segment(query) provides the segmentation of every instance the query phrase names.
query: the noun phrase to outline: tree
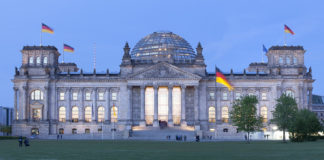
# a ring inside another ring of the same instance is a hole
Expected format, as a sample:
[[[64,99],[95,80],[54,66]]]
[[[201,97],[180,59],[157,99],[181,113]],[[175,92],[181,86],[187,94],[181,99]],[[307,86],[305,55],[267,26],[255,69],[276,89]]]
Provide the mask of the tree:
[[[0,126],[0,132],[7,133],[5,134],[10,135],[11,133],[11,129],[12,131],[11,126]]]
[[[320,130],[321,132],[322,128],[322,127],[315,113],[312,112],[306,109],[302,109],[302,110],[297,111],[296,117],[292,124],[292,126],[290,130],[292,134],[292,136],[291,136],[294,141],[301,141],[308,140],[312,140],[312,135],[317,135]]]
[[[260,130],[263,126],[262,122],[262,118],[261,116],[257,116],[257,110],[256,105],[258,102],[256,96],[252,96],[248,95],[249,96],[245,96],[240,100],[238,100],[234,103],[232,111],[230,113],[230,117],[234,125],[238,127],[237,130],[240,131],[244,131],[248,133],[247,140],[248,144],[250,141],[250,133],[253,132]]]
[[[292,124],[296,116],[297,110],[298,110],[297,105],[297,104],[294,98],[289,95],[283,94],[277,100],[276,108],[275,109],[272,113],[273,113],[273,119],[270,121],[277,125],[279,129],[283,131],[283,142],[286,142],[285,133],[288,129],[292,127]]]

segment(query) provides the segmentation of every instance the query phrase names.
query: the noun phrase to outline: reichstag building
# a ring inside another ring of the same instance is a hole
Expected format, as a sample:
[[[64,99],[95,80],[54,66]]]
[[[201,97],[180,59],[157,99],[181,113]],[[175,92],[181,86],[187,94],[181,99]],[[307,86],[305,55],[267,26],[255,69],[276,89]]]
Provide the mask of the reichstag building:
[[[172,136],[179,134],[187,135],[189,139],[195,135],[216,139],[237,138],[243,138],[244,133],[237,132],[236,127],[232,125],[229,115],[233,102],[245,95],[254,95],[258,97],[257,113],[263,117],[264,126],[262,134],[272,133],[275,128],[269,122],[276,104],[276,99],[283,93],[293,96],[296,100],[299,108],[311,108],[312,92],[312,76],[311,69],[307,69],[304,64],[304,55],[305,51],[302,46],[272,46],[266,54],[268,61],[264,63],[254,62],[238,73],[231,71],[223,73],[235,89],[231,91],[221,84],[215,84],[215,71],[207,73],[202,46],[199,42],[195,50],[185,39],[171,32],[155,32],[144,37],[131,49],[127,43],[125,44],[119,73],[110,73],[108,69],[105,73],[96,73],[96,69],[86,74],[73,63],[59,63],[60,54],[55,46],[24,46],[22,50],[22,65],[16,69],[14,79],[14,112],[13,135],[33,136],[41,138],[56,138],[57,133],[68,139],[99,139],[158,138],[165,139],[166,134]]]

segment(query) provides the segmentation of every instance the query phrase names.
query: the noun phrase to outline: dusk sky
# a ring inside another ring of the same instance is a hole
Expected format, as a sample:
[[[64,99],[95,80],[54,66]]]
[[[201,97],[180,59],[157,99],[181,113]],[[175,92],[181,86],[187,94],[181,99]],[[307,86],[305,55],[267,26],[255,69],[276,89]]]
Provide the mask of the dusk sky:
[[[201,42],[208,72],[214,72],[215,64],[224,72],[229,72],[232,67],[235,72],[241,72],[252,62],[262,62],[262,44],[269,48],[274,45],[284,45],[284,24],[288,25],[296,34],[292,36],[287,34],[287,45],[302,45],[306,51],[305,56],[305,66],[313,68],[313,76],[315,80],[313,94],[324,95],[324,72],[323,68],[324,58],[324,1],[268,0],[231,1],[201,0],[119,0],[114,1],[104,0],[100,1],[62,0],[54,0],[50,1],[44,0],[18,1],[14,0],[2,1],[0,3],[0,44],[2,56],[0,66],[0,85],[1,89],[0,106],[13,107],[14,98],[11,79],[13,79],[15,66],[20,68],[21,62],[21,51],[24,45],[40,45],[40,39],[41,23],[45,23],[54,29],[54,34],[43,33],[43,45],[55,45],[62,53],[63,42],[75,48],[75,53],[65,53],[65,62],[74,62],[86,72],[93,72],[93,47],[96,42],[97,60],[97,71],[105,72],[108,67],[111,72],[119,72],[119,67],[123,53],[124,42],[128,41],[131,48],[143,37],[155,31],[171,31],[187,40],[195,50],[197,43]]]

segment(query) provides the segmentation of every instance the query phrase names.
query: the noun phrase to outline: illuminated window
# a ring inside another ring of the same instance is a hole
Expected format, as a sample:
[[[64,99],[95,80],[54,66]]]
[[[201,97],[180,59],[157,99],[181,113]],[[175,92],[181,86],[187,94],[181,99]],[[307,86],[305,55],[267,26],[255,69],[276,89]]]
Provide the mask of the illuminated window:
[[[72,122],[78,122],[79,114],[79,112],[78,107],[74,106],[72,109]]]
[[[172,104],[173,102],[172,106],[173,120],[174,125],[180,125],[181,117],[181,88],[179,87],[173,87],[172,94]]]
[[[85,100],[91,100],[91,92],[87,91],[85,96]]]
[[[60,100],[64,100],[65,98],[65,92],[60,92],[59,100],[60,98]]]
[[[215,98],[215,93],[213,92],[209,92],[209,98],[210,100],[214,100]]]
[[[29,60],[29,64],[33,64],[34,62],[34,57],[30,57]]]
[[[228,93],[227,92],[223,92],[223,100],[228,100]]]
[[[113,106],[111,109],[111,122],[117,122],[118,118],[118,110],[116,106]]]
[[[267,118],[267,108],[268,107],[265,106],[261,107],[261,114],[260,112],[262,119],[263,117],[263,122],[266,123],[268,119]]]
[[[261,100],[267,100],[267,93],[263,92],[261,94]]]
[[[31,135],[36,136],[34,135],[39,135],[39,129],[37,128],[32,128],[31,131]]]
[[[298,61],[297,63],[297,58],[295,57],[293,57],[293,64],[297,65]]]
[[[228,107],[227,106],[223,106],[225,107],[222,107],[222,113],[221,111],[222,115],[222,122],[227,123],[228,123],[229,115],[228,111]]]
[[[59,134],[64,134],[64,129],[62,128],[59,129]]]
[[[145,92],[145,118],[146,124],[151,125],[153,124],[154,106],[154,91],[153,87],[146,87]]]
[[[85,107],[85,122],[91,122],[92,114],[92,112],[91,107]]]
[[[88,128],[85,129],[85,134],[90,134],[90,129]]]
[[[209,122],[213,123],[216,122],[216,116],[215,107],[209,107],[209,113],[208,111],[209,118]]]
[[[72,95],[72,100],[78,100],[78,92],[73,92]]]
[[[48,61],[47,57],[44,57],[43,59],[43,63],[45,66],[48,62]]]
[[[39,65],[41,62],[41,58],[39,57],[37,57],[36,60],[37,65]]]
[[[77,129],[75,128],[72,129],[72,134],[77,134]]]
[[[100,100],[104,100],[104,92],[99,92],[98,95],[98,99]]]
[[[279,64],[283,64],[283,58],[281,57],[279,57]]]
[[[65,122],[66,120],[66,110],[64,106],[63,106],[59,108],[59,121],[61,122]]]
[[[34,100],[43,100],[43,92],[39,90],[34,90],[31,94],[31,99]]]
[[[104,120],[104,107],[100,106],[98,109],[98,122],[103,122]]]
[[[168,88],[166,87],[159,87],[158,92],[158,120],[164,121],[168,121]]]
[[[240,100],[241,98],[241,93],[240,92],[236,92],[235,95],[235,100]]]
[[[42,116],[41,111],[41,109],[35,109],[31,110],[33,111],[32,117],[34,121],[38,121],[41,120],[41,114]]]
[[[286,95],[291,97],[294,98],[294,92],[291,90],[286,90],[285,93]]]
[[[116,92],[112,92],[111,97],[112,100],[117,100],[117,93]]]

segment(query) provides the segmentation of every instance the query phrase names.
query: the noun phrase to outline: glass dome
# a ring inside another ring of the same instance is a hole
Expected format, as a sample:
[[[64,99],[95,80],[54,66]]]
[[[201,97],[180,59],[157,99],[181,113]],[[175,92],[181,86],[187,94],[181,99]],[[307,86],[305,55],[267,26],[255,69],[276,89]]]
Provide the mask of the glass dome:
[[[131,53],[131,55],[132,59],[139,60],[151,60],[155,59],[160,60],[166,59],[183,60],[191,59],[195,58],[195,54],[194,51],[191,46],[186,40],[179,36],[171,32],[155,32],[143,38],[136,44]]]

